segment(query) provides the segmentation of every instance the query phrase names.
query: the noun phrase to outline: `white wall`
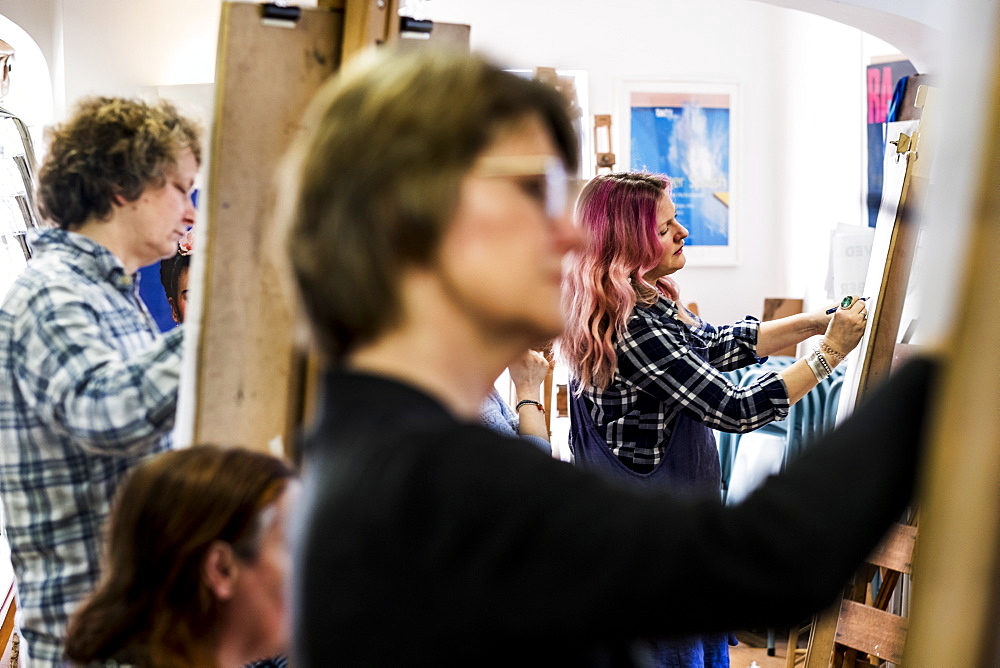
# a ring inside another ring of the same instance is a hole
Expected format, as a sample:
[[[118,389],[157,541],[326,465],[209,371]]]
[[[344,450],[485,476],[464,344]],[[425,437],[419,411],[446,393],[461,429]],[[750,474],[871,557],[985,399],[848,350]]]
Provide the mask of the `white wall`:
[[[505,0],[501,13],[496,3],[471,0],[431,0],[424,8],[434,20],[471,23],[473,48],[484,51],[506,65],[525,67],[542,66],[587,70],[590,75],[590,112],[616,113],[616,84],[623,78],[738,82],[741,98],[740,165],[736,166],[742,201],[732,203],[738,214],[740,257],[737,267],[688,267],[678,274],[685,299],[699,302],[702,314],[712,322],[731,322],[747,313],[759,315],[764,297],[801,297],[818,306],[824,298],[830,230],[839,222],[860,224],[862,211],[864,127],[864,68],[873,42],[853,28],[801,12],[742,0],[620,0],[612,5],[598,0]],[[895,50],[887,45],[877,48],[890,53]]]
[[[80,97],[97,94],[141,95],[154,93],[157,86],[211,83],[214,79],[217,36],[222,0],[8,0],[0,0],[0,14],[26,31],[38,45],[50,71],[56,115],[61,117]]]
[[[37,43],[21,26],[0,14],[0,37],[14,49],[15,54],[13,67],[10,72],[10,87],[1,104],[4,108],[21,118],[34,132],[53,120],[54,114],[52,80],[46,59]],[[39,138],[37,132],[33,136],[36,142]]]
[[[474,48],[485,50],[508,66],[546,65],[589,72],[590,113],[616,112],[616,83],[623,78],[738,82],[742,111],[739,177],[742,201],[734,203],[739,215],[740,262],[736,267],[687,267],[680,276],[686,299],[698,301],[706,318],[717,322],[732,321],[746,313],[759,314],[764,296],[819,298],[825,280],[828,230],[838,222],[859,223],[862,197],[863,89],[866,42],[858,31],[819,17],[748,0],[595,0],[504,0],[433,0],[424,6],[434,19],[471,23]],[[64,87],[55,94],[69,105],[80,96],[97,93],[141,94],[162,86],[213,81],[220,0],[0,0],[0,11],[34,35],[57,75],[64,70]]]
[[[947,33],[941,29],[941,13],[943,9],[950,13],[957,1],[944,3],[939,0],[757,0],[773,5],[797,9],[845,23],[895,45],[900,50],[906,53],[919,71],[938,71],[940,61],[940,47]]]
[[[69,103],[83,95],[115,93],[130,94],[145,88],[181,84],[200,84],[213,82],[221,0],[174,0],[166,1],[134,0],[63,0],[64,35],[66,58],[66,98]]]
[[[0,14],[26,33],[32,42],[36,45],[48,71],[46,78],[42,81],[32,83],[38,87],[47,87],[51,92],[47,95],[53,104],[54,113],[59,114],[62,109],[63,76],[62,69],[62,37],[61,0],[0,0]],[[20,45],[15,44],[4,35],[4,39],[20,50]]]

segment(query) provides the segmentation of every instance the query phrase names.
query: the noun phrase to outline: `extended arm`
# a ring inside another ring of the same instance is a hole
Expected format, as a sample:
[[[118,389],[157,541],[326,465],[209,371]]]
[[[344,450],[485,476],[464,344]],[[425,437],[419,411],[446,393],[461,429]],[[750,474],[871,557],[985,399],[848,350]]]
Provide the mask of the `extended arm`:
[[[639,310],[619,343],[618,372],[624,381],[667,405],[671,412],[678,411],[703,424],[725,432],[744,433],[785,417],[789,407],[787,393],[783,383],[774,372],[762,373],[753,384],[736,386],[694,347],[698,342],[689,336],[684,325],[653,310]],[[736,362],[744,345],[729,346]]]
[[[813,336],[824,334],[831,319],[824,311],[810,313],[802,313],[778,319],[760,323],[756,348],[758,357],[764,357],[774,354],[778,351],[797,344],[806,339]]]
[[[630,489],[525,448],[511,448],[508,440],[472,425],[415,430],[369,441],[343,448],[316,448],[307,466],[296,595],[303,624],[300,632],[314,666],[347,650],[370,661],[379,651],[384,627],[393,629],[395,647],[446,647],[455,656],[477,656],[497,638],[514,637],[542,651],[561,658],[636,639],[791,624],[832,601],[847,578],[909,501],[924,440],[934,365],[921,360],[903,369],[836,430],[809,448],[783,475],[771,478],[740,506],[722,506],[716,494],[694,499]]]
[[[517,401],[527,400],[536,402],[546,409],[542,400],[540,387],[550,370],[550,363],[541,353],[529,349],[509,366],[510,377],[515,387]],[[549,436],[545,421],[545,413],[537,404],[524,404],[517,411],[520,436],[534,436],[548,441]]]
[[[725,370],[745,365],[748,349],[757,357],[764,357],[786,346],[795,344],[813,335],[824,334],[820,351],[824,361],[812,360],[819,370],[823,370],[823,362],[831,372],[859,342],[865,331],[866,307],[864,302],[856,299],[849,308],[838,308],[832,317],[824,311],[808,314],[800,314],[762,323],[750,318],[731,326],[717,328],[700,321],[691,329],[706,342],[712,366]],[[785,386],[789,404],[796,403],[818,384],[819,380],[807,361],[811,354],[778,373]]]
[[[606,619],[629,619],[629,633],[647,637],[725,629],[787,625],[827,604],[909,501],[925,436],[934,367],[924,359],[904,369],[839,428],[816,443],[782,475],[772,478],[740,506],[721,506],[716,499],[682,499],[669,495],[649,496],[606,486],[603,482],[567,468],[538,471],[523,466],[514,479],[498,480],[494,488],[479,492],[523,516],[524,524],[492,518],[510,539],[529,553],[515,552],[529,572],[520,572],[513,587],[499,586],[500,596],[487,598],[500,609],[518,610],[525,624],[558,620],[577,632],[607,633]],[[515,501],[506,501],[507,484],[518,490]],[[506,567],[505,554],[497,554],[497,573]]]
[[[28,405],[33,407],[48,427],[71,438],[83,448],[103,454],[132,455],[155,442],[173,426],[179,379],[182,330],[178,328],[127,360],[109,343],[96,310],[69,290],[49,290],[35,298],[46,302],[32,304],[19,319],[13,345],[22,364],[16,379]]]

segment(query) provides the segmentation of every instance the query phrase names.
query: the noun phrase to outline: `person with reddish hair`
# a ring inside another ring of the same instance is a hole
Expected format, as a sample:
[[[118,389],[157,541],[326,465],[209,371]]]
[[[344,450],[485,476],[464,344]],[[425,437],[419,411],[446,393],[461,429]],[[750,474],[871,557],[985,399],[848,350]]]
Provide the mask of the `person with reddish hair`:
[[[286,651],[290,635],[286,612],[285,584],[291,559],[285,536],[298,486],[292,467],[279,458],[245,449],[201,445],[162,454],[133,470],[117,496],[109,524],[101,582],[70,621],[65,653],[73,665],[150,668],[236,668]],[[284,665],[284,659],[257,665]]]
[[[862,337],[867,312],[862,301],[849,296],[831,317],[825,310],[795,315],[761,324],[750,315],[732,326],[714,327],[684,307],[672,275],[686,265],[684,249],[688,232],[677,217],[667,176],[638,172],[601,175],[588,182],[578,199],[576,216],[588,242],[572,254],[565,282],[564,303],[568,323],[560,347],[573,376],[570,446],[578,465],[594,469],[628,485],[683,492],[720,490],[720,463],[712,429],[741,434],[786,417],[790,406],[825,378]],[[726,634],[658,643],[655,651],[659,666],[729,666]],[[721,372],[750,365],[777,351],[822,333],[823,341],[811,354],[779,372],[765,372],[747,386],[736,386]]]

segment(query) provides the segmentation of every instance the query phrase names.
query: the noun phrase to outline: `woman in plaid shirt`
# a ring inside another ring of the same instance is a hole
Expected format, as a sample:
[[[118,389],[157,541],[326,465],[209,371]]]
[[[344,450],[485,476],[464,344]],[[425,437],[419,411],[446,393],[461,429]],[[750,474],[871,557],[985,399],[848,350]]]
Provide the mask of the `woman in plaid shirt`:
[[[718,490],[721,482],[719,460],[712,429],[741,434],[787,416],[789,406],[822,381],[862,337],[867,313],[861,300],[847,297],[832,317],[823,310],[762,323],[749,316],[732,326],[714,328],[683,307],[671,275],[685,265],[684,245],[688,232],[677,219],[667,177],[646,173],[620,173],[595,177],[584,189],[577,204],[578,222],[587,233],[587,246],[571,256],[564,299],[568,320],[562,348],[573,376],[571,446],[577,464],[598,470],[626,484],[677,491]],[[655,643],[654,653],[660,666],[729,666],[725,634]],[[780,372],[762,373],[752,385],[734,386],[720,371],[747,366],[776,351],[822,333],[823,341],[813,352]]]
[[[0,488],[23,622],[20,629],[35,667],[62,666],[62,643],[68,617],[98,581],[103,524],[116,489],[126,472],[151,455],[170,449],[177,402],[183,338],[182,327],[162,336],[138,295],[137,270],[175,253],[178,241],[195,218],[190,196],[201,160],[200,128],[166,102],[151,104],[130,99],[97,97],[80,103],[72,117],[50,131],[48,153],[39,173],[38,200],[43,218],[51,225],[30,235],[31,259],[0,305]]]

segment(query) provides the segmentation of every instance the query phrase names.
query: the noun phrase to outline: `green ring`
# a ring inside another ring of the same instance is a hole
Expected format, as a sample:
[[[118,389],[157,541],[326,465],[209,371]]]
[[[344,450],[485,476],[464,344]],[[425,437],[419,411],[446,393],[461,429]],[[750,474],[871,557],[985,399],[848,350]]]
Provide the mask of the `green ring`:
[[[841,302],[841,308],[849,308],[853,302],[853,298],[850,296],[845,296]]]

